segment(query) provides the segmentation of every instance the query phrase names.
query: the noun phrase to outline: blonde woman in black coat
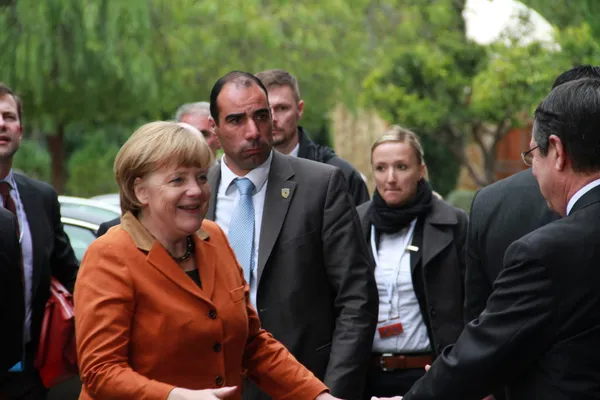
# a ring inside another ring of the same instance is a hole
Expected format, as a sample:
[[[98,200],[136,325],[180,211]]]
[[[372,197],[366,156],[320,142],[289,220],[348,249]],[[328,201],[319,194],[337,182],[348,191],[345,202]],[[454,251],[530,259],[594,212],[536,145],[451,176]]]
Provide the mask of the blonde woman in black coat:
[[[371,146],[371,161],[376,187],[373,199],[357,208],[365,236],[376,267],[375,273],[380,301],[378,321],[372,352],[372,359],[367,381],[366,398],[403,395],[425,373],[424,366],[430,364],[444,347],[455,342],[463,328],[464,277],[467,218],[465,212],[452,206],[434,194],[426,179],[427,170],[422,147],[416,134],[398,126],[394,126]]]

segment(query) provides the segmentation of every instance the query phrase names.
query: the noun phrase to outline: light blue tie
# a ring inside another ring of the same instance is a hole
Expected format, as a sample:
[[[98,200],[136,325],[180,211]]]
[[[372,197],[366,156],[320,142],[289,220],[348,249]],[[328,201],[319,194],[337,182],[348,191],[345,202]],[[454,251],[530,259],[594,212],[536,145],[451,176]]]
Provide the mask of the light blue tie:
[[[235,208],[231,219],[228,233],[228,237],[230,244],[243,268],[245,278],[249,285],[251,284],[252,272],[254,268],[254,258],[253,256],[254,250],[255,217],[252,199],[252,194],[255,187],[253,183],[247,178],[236,178],[234,181],[240,194],[239,201]]]

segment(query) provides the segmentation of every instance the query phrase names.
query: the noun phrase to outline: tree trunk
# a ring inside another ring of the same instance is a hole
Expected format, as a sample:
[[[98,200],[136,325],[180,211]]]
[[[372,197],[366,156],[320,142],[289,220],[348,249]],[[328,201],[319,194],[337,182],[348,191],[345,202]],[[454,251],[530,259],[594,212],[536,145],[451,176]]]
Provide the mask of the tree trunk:
[[[47,136],[48,144],[51,160],[51,183],[59,194],[64,194],[65,176],[65,162],[64,139],[64,125],[58,124],[56,128],[56,132],[52,135]]]

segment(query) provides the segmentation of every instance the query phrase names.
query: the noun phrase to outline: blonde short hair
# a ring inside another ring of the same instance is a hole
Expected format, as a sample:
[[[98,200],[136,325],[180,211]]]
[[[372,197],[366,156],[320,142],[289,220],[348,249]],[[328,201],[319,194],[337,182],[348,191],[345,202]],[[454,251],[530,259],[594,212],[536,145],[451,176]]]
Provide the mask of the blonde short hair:
[[[393,142],[408,143],[414,150],[419,164],[424,164],[424,152],[418,135],[410,130],[397,125],[392,125],[385,134],[376,140],[371,147],[371,165],[372,163],[372,155],[375,148],[384,143]]]
[[[170,166],[180,166],[204,168],[208,168],[214,163],[214,157],[210,148],[204,139],[174,122],[159,121],[146,124],[137,129],[121,148],[116,157],[114,165],[115,176],[120,192],[120,201],[122,213],[131,212],[135,214],[141,209],[141,205],[135,196],[134,187],[135,180],[159,169]]]

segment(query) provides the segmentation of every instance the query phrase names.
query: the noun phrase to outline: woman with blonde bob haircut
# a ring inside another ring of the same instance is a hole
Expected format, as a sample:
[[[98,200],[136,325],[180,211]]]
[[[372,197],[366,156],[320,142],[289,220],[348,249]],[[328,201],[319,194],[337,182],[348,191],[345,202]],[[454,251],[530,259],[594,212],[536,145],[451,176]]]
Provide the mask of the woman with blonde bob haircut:
[[[463,317],[465,250],[467,219],[465,212],[450,205],[434,194],[426,179],[427,171],[423,149],[417,134],[399,126],[392,126],[385,134],[374,142],[371,148],[371,161],[376,187],[372,200],[357,208],[365,236],[373,258],[380,303],[377,329],[373,343],[371,367],[368,374],[365,398],[404,395],[425,372],[424,367],[432,362],[444,347],[455,342],[463,329]]]
[[[89,247],[82,261],[75,289],[76,335],[80,373],[83,384],[80,399],[111,400],[123,399],[170,400],[241,399],[241,377],[246,371],[265,392],[278,399],[332,399],[324,385],[267,332],[262,329],[256,313],[249,303],[249,290],[240,268],[223,232],[215,223],[203,220],[211,193],[206,174],[213,161],[212,152],[202,137],[175,123],[154,121],[139,128],[122,147],[115,160],[115,176],[120,189],[122,213],[121,224],[111,229]]]

